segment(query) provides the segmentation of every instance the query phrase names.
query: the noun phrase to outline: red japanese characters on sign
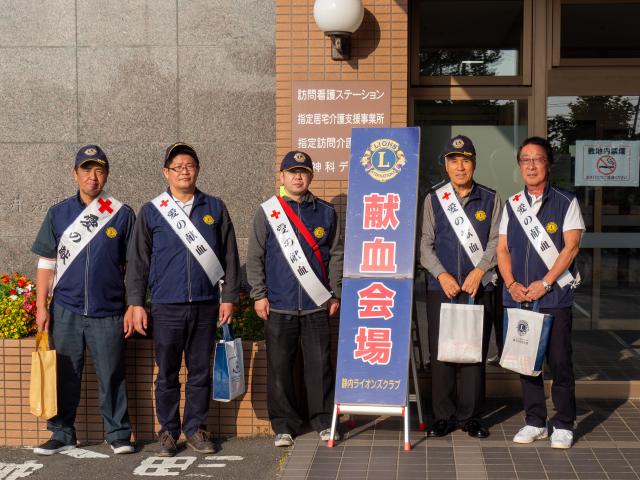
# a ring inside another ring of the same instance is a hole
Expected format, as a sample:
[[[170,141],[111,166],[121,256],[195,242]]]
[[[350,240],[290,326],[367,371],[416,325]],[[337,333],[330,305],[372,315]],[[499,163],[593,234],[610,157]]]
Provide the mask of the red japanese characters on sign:
[[[393,317],[392,309],[394,305],[394,298],[396,294],[394,290],[387,288],[382,282],[373,282],[367,287],[358,291],[358,318],[383,318],[387,320]]]
[[[360,267],[360,272],[367,273],[393,273],[397,271],[396,256],[396,241],[385,241],[383,237],[375,237],[373,241],[363,241],[362,256]]]
[[[391,328],[375,328],[359,327],[357,335],[355,337],[355,342],[357,346],[353,353],[355,359],[362,359],[362,361],[373,365],[386,365],[390,362],[392,348],[391,333]]]
[[[363,229],[367,230],[372,229],[386,229],[390,227],[395,230],[400,223],[397,217],[397,213],[400,208],[400,195],[396,193],[388,193],[384,196],[377,193],[372,193],[363,197],[364,210],[363,217]]]

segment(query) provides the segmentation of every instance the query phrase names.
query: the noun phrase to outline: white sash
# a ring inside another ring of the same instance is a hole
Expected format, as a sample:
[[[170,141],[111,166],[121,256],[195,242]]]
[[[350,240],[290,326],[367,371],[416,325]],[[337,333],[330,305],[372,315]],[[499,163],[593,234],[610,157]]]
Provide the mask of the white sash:
[[[158,211],[198,262],[214,287],[224,275],[224,271],[219,260],[213,250],[204,237],[200,233],[183,210],[167,192],[163,192],[151,201]]]
[[[510,198],[509,203],[514,213],[530,242],[549,270],[551,269],[559,254],[558,250],[545,229],[531,208],[525,196],[524,191],[522,191]],[[561,288],[570,285],[575,288],[580,281],[580,277],[575,278],[567,269],[556,281]]]
[[[439,202],[446,216],[460,243],[474,266],[476,268],[485,253],[481,242],[472,224],[462,206],[458,200],[454,190],[450,182],[441,187],[435,192]],[[483,277],[482,282],[484,286],[493,282],[496,277],[495,273],[492,269],[487,271]]]
[[[297,280],[317,306],[320,306],[330,299],[332,295],[314,273],[290,222],[278,200],[274,195],[266,201],[261,206],[280,246],[282,252]]]
[[[98,197],[96,197],[64,231],[57,246],[56,267],[53,288],[55,287],[66,271],[79,254],[89,243],[116,214],[122,206],[120,202],[103,191]]]

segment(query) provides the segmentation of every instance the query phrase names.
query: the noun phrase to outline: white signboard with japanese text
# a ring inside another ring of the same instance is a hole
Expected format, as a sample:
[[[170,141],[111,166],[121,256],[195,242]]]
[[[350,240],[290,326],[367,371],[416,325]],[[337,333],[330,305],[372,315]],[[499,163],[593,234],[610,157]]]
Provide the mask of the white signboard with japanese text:
[[[575,186],[630,187],[639,187],[640,141],[622,140],[577,140],[576,144],[575,159]]]

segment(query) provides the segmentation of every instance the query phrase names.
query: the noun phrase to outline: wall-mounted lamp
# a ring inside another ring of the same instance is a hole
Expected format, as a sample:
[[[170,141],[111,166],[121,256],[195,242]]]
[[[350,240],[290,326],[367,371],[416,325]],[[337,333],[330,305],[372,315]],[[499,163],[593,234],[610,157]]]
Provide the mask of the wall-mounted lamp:
[[[357,30],[362,22],[364,15],[364,9],[361,0],[315,0],[314,7],[314,18],[317,25],[325,34],[331,38],[332,46],[332,60],[350,60],[350,52],[351,34]]]

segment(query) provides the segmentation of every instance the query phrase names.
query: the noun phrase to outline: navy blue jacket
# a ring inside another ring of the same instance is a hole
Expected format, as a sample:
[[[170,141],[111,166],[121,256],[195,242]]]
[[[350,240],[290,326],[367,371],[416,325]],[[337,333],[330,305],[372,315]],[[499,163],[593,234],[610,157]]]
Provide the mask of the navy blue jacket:
[[[78,255],[59,280],[53,292],[53,302],[72,312],[92,317],[105,317],[123,314],[126,306],[124,278],[125,272],[127,245],[134,227],[135,215],[130,207],[124,204],[114,217],[95,235],[93,239]],[[66,229],[87,206],[82,202],[79,193],[55,205],[49,209],[32,248],[32,252],[42,257],[57,258],[60,238]]]
[[[505,207],[509,218],[507,234],[508,249],[510,254],[514,279],[526,287],[534,281],[541,280],[549,270],[530,242],[507,200]],[[563,227],[565,217],[571,202],[576,196],[572,193],[558,188],[547,183],[543,195],[541,208],[537,214],[538,219],[549,235],[559,253],[564,247]],[[568,286],[561,288],[554,282],[552,291],[544,295],[539,302],[540,308],[560,308],[571,307],[573,303],[573,289]],[[503,303],[505,307],[513,307],[520,306],[512,298],[505,285],[503,289]],[[531,198],[525,189],[526,200],[531,206]],[[575,275],[575,268],[572,264],[569,270]],[[555,224],[552,229],[546,226]]]
[[[254,226],[249,243],[247,263],[247,276],[252,288],[252,297],[256,299],[267,297],[272,310],[283,312],[314,311],[320,309],[307,294],[292,271],[268,222],[263,210],[260,207],[254,219]],[[286,201],[314,237],[319,248],[328,277],[324,283],[327,289],[333,292],[336,297],[340,296],[343,251],[339,231],[338,219],[334,206],[308,193],[300,203],[285,197]],[[323,280],[321,266],[311,247],[292,222],[290,222],[309,263],[318,279]]]
[[[203,268],[153,204],[149,202],[141,207],[136,223],[128,254],[129,263],[126,278],[128,304],[141,306],[145,304],[147,286],[151,291],[151,302],[155,304],[170,304],[203,301],[220,302],[219,285],[212,285]],[[236,303],[239,292],[239,262],[234,228],[225,205],[221,199],[196,190],[189,218],[199,232],[213,249],[225,272],[222,294],[222,302]]]
[[[460,242],[445,213],[434,191],[429,194],[434,214],[434,229],[435,237],[434,242],[435,254],[447,272],[456,278],[458,284],[462,285],[465,279],[474,268],[473,264]],[[493,213],[496,191],[476,183],[469,194],[463,208],[474,228],[482,245],[483,250],[486,250],[491,228],[491,221]],[[428,287],[430,291],[442,291],[441,285],[433,275],[428,276]],[[479,291],[488,290],[493,290],[493,284],[489,284],[484,288],[481,282]]]

